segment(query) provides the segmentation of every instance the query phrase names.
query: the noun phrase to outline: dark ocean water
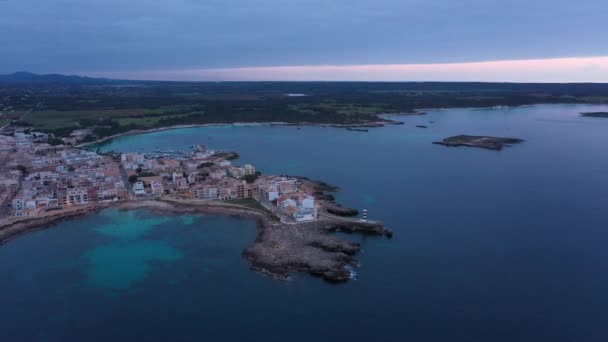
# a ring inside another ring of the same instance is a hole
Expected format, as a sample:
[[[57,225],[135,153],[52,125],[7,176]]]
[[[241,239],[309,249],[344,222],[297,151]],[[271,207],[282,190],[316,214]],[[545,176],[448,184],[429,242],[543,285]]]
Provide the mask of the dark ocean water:
[[[545,105],[512,109],[467,109],[433,110],[426,116],[400,117],[407,125],[374,129],[366,133],[318,127],[225,126],[176,130],[119,138],[101,147],[121,151],[144,151],[187,148],[193,144],[204,144],[210,148],[237,151],[242,155],[238,163],[252,163],[264,173],[303,175],[342,187],[337,200],[348,206],[368,209],[371,217],[383,220],[396,231],[394,239],[348,236],[363,243],[355,280],[343,285],[331,285],[303,274],[287,282],[279,282],[251,271],[240,253],[255,237],[255,223],[228,217],[204,216],[160,216],[143,210],[132,212],[107,211],[61,224],[52,229],[32,233],[0,247],[0,341],[78,341],[151,340],[241,341],[245,340],[288,341],[360,340],[365,341],[608,341],[608,120],[579,117],[583,111],[608,111],[608,106]],[[448,148],[430,143],[455,134],[478,134],[518,137],[527,142],[499,152],[467,148]],[[429,125],[428,129],[415,128],[416,124]]]

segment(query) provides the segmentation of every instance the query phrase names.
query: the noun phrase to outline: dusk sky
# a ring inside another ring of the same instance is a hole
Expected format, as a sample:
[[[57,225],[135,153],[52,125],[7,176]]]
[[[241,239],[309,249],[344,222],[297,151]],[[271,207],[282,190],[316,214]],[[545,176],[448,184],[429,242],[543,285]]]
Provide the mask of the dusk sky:
[[[0,0],[0,74],[23,70],[44,73],[71,73],[122,78],[205,80],[436,80],[524,81],[575,82],[583,81],[608,82],[608,56],[605,16],[608,11],[606,0],[390,0],[170,0]]]

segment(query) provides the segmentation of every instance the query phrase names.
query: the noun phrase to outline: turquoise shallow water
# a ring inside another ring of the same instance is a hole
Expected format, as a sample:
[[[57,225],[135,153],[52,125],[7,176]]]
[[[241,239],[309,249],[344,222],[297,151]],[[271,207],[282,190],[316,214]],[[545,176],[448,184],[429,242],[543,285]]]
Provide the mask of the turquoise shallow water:
[[[100,245],[90,250],[82,256],[90,265],[86,268],[88,285],[99,289],[112,290],[129,289],[137,282],[146,278],[153,262],[172,262],[182,257],[181,253],[165,241],[146,239],[145,235],[157,226],[169,223],[182,224],[184,220],[178,218],[158,217],[142,217],[144,212],[108,210],[99,214],[110,221],[92,228],[98,233],[112,237],[112,241],[107,244]],[[194,218],[185,216],[191,223]]]
[[[6,340],[160,340],[289,340],[490,341],[608,341],[605,324],[608,313],[608,249],[608,212],[604,207],[608,200],[608,120],[579,117],[583,111],[608,111],[608,106],[546,105],[510,109],[469,109],[431,110],[427,116],[401,117],[405,126],[389,126],[364,133],[321,127],[253,127],[225,126],[167,131],[116,139],[100,148],[124,151],[186,148],[200,143],[212,148],[237,151],[242,155],[238,163],[252,163],[264,173],[304,175],[340,186],[339,201],[349,206],[368,209],[371,217],[382,219],[396,231],[393,239],[344,235],[363,244],[356,280],[337,287],[301,274],[285,284],[250,271],[240,252],[255,239],[255,223],[228,217],[205,216],[162,216],[145,211],[108,211],[61,224],[49,230],[35,232],[0,247],[0,320]],[[500,152],[462,148],[456,149],[430,144],[434,141],[455,134],[480,134],[519,137],[526,142]],[[415,128],[417,124],[429,125],[428,129]]]

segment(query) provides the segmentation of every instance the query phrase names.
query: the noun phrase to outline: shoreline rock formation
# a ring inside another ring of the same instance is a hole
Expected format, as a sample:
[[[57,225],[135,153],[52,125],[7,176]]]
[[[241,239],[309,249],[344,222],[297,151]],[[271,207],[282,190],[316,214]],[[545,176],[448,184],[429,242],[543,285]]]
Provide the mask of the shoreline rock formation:
[[[472,147],[476,147],[491,150],[500,151],[505,147],[509,147],[513,144],[521,143],[525,140],[514,138],[485,136],[462,135],[457,135],[432,143],[452,147],[457,147],[461,146]]]

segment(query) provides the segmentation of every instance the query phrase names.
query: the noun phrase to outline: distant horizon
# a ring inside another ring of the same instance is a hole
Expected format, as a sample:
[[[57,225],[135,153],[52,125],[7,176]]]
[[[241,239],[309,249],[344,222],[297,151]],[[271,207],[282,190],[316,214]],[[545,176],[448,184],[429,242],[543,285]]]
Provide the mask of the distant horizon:
[[[161,70],[115,71],[98,72],[80,71],[68,73],[92,77],[99,77],[140,81],[266,81],[357,82],[461,82],[512,83],[608,83],[608,56],[598,56],[596,57],[579,57],[536,59],[506,60],[452,63],[391,64],[327,65],[262,66],[258,67],[214,68]]]
[[[114,80],[135,81],[202,82],[385,82],[389,83],[410,82],[442,82],[517,83],[608,83],[608,57],[604,56],[589,57],[555,58],[523,60],[506,60],[454,63],[388,64],[336,65],[310,65],[213,68],[162,70],[104,71],[64,71],[38,72],[27,70],[18,70],[8,74],[24,72],[40,75],[58,75],[103,78]]]

